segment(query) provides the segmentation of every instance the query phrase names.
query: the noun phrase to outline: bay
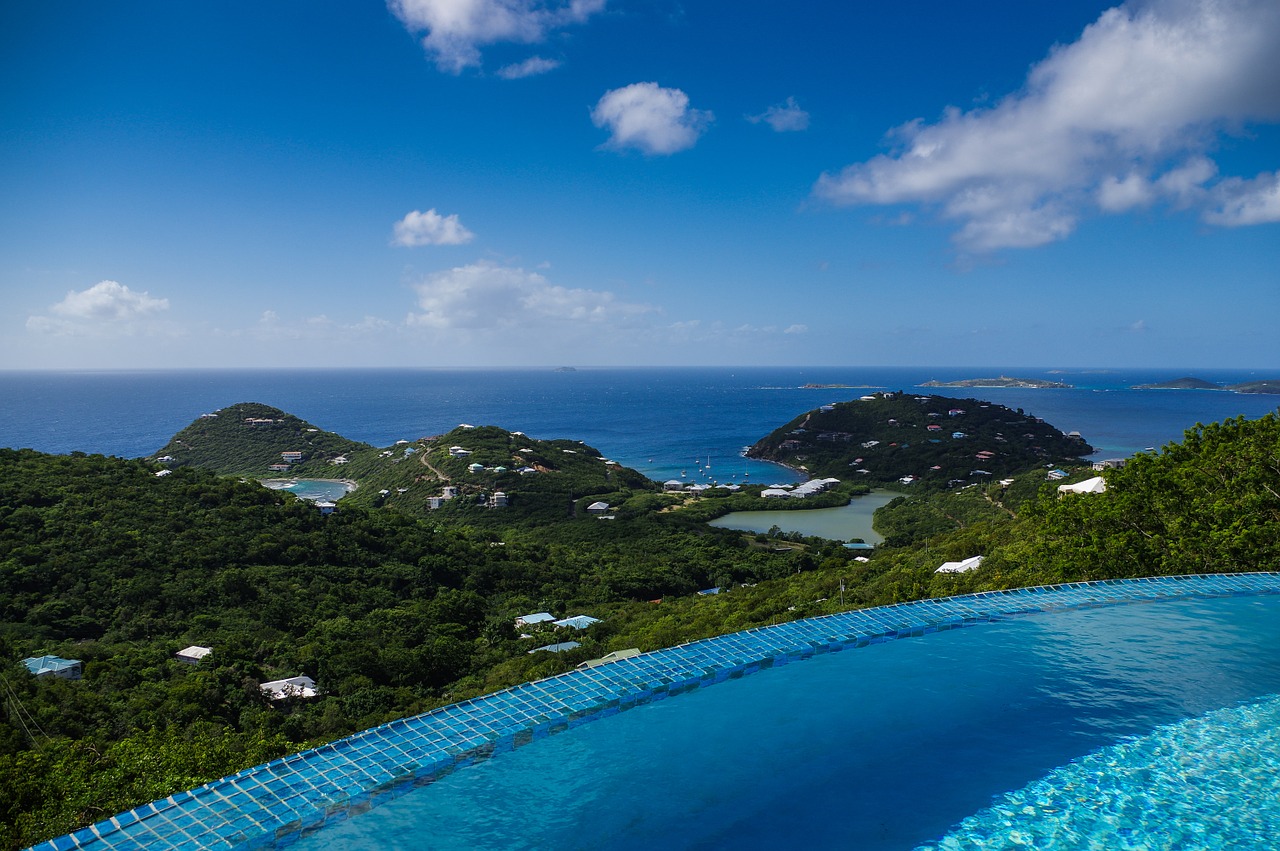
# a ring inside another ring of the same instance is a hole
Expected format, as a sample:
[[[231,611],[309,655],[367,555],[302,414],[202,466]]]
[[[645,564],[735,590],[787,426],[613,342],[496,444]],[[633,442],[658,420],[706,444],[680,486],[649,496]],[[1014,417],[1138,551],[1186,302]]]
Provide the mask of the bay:
[[[284,409],[328,430],[378,446],[445,432],[461,423],[496,425],[542,438],[580,439],[658,481],[685,475],[685,481],[755,482],[796,481],[798,476],[779,466],[743,459],[741,450],[796,416],[823,404],[851,399],[876,389],[929,392],[1001,403],[1041,417],[1065,431],[1077,430],[1099,450],[1099,457],[1121,457],[1177,440],[1188,427],[1236,416],[1257,417],[1276,409],[1277,397],[1213,391],[1140,391],[1129,386],[1191,375],[1225,383],[1276,377],[1280,370],[1079,370],[1017,367],[745,367],[521,369],[186,370],[0,372],[0,446],[63,453],[75,451],[132,457],[150,456],[199,415],[241,401],[257,401]],[[1076,385],[1070,390],[919,388],[921,381],[948,381],[1002,374],[1056,380]]]

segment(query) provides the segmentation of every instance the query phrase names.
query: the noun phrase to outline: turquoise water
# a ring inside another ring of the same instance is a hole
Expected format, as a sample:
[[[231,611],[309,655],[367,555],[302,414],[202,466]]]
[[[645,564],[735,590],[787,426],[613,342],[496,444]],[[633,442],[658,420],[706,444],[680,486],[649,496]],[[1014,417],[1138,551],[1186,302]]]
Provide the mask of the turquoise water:
[[[884,540],[872,527],[874,511],[900,495],[892,492],[876,492],[855,498],[848,505],[833,508],[794,510],[768,510],[733,512],[711,521],[709,525],[743,531],[766,532],[776,525],[784,532],[796,532],[808,536],[817,536],[833,540],[848,540],[859,537],[868,543],[879,544]]]
[[[1254,785],[1255,776],[1275,773],[1275,699],[1280,683],[1280,597],[1247,597],[1204,601],[1159,602],[1031,616],[828,655],[631,710],[460,770],[420,790],[301,840],[298,847],[311,849],[402,848],[804,848],[874,849],[1016,847],[1031,835],[1057,837],[1035,848],[1186,848],[1187,830],[1213,833],[1222,848],[1271,848],[1276,834],[1274,783]]]
[[[354,489],[344,482],[332,480],[298,479],[287,484],[265,483],[270,488],[288,491],[301,498],[313,501],[336,501]]]

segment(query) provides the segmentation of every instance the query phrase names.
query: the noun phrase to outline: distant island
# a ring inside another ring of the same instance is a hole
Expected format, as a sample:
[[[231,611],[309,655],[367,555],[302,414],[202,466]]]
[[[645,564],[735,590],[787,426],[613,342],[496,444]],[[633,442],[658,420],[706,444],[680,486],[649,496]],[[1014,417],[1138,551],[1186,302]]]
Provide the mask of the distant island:
[[[1222,386],[1199,378],[1187,376],[1169,381],[1145,384],[1135,385],[1130,389],[1145,390],[1155,389],[1160,390],[1169,389],[1176,390],[1189,389],[1222,390]]]
[[[854,385],[835,383],[807,383],[802,385],[801,389],[850,389],[854,387]]]
[[[1194,377],[1188,376],[1165,382],[1135,385],[1130,389],[1143,390],[1218,390],[1249,394],[1280,394],[1280,380],[1273,379],[1244,382],[1225,386]]]
[[[916,386],[925,387],[989,388],[1020,388],[1043,389],[1072,389],[1073,385],[1049,380],[1020,378],[1001,376],[996,378],[977,378],[946,382],[932,380]]]
[[[575,372],[577,371],[575,367],[569,366],[560,366],[553,371],[562,373]]]
[[[1226,389],[1241,393],[1256,394],[1280,394],[1280,380],[1273,379],[1271,380],[1261,380],[1241,383],[1227,386]]]

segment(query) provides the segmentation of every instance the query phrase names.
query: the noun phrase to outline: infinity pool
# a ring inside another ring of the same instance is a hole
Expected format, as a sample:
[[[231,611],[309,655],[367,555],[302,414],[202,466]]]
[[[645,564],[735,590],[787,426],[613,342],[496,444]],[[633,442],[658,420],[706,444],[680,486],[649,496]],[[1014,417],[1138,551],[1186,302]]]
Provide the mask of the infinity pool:
[[[1280,825],[1280,572],[1139,578],[993,591],[834,614],[723,635],[533,682],[384,725],[172,795],[41,844],[38,851],[187,851],[301,847],[312,851],[351,848],[671,848],[772,847],[899,849],[1270,849]]]
[[[828,654],[654,703],[538,741],[451,773],[391,802],[301,838],[298,849],[559,849],[721,848],[946,849],[1033,847],[1039,849],[1274,848],[1280,820],[1280,596],[1128,603],[1104,608],[1043,613]]]

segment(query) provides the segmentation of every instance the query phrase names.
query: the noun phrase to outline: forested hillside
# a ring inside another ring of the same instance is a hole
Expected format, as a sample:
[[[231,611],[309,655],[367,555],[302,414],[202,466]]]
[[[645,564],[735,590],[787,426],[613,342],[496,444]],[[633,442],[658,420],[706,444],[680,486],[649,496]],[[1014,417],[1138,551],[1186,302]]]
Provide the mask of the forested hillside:
[[[1108,472],[1106,493],[1060,496],[1040,468],[1015,475],[1013,483],[911,494],[882,509],[876,524],[889,540],[864,563],[838,544],[790,535],[760,536],[709,528],[703,522],[717,500],[694,499],[685,507],[626,479],[605,479],[623,508],[609,521],[568,510],[555,521],[497,523],[502,512],[408,515],[388,500],[379,508],[347,504],[330,517],[292,496],[188,466],[157,477],[158,464],[94,456],[0,450],[0,670],[5,698],[0,707],[0,847],[17,848],[254,763],[399,716],[570,668],[581,661],[633,646],[648,650],[718,633],[838,610],[952,593],[1060,581],[1200,571],[1280,569],[1280,421],[1275,416],[1197,427],[1180,443]],[[515,616],[539,611],[601,618],[586,631],[532,630],[522,639],[513,627]],[[48,653],[84,662],[83,681],[31,677],[18,660]],[[272,704],[258,689],[261,682],[299,674],[315,678],[320,697]],[[473,435],[475,464],[499,467],[519,436],[498,431]],[[580,444],[567,443],[540,460],[604,470],[604,459]],[[938,575],[938,564],[979,554],[987,560],[971,574]],[[174,652],[192,643],[215,648],[199,666],[176,662]],[[451,479],[468,475],[433,453],[454,444],[444,441],[423,453]],[[570,638],[583,646],[562,655],[530,650]],[[474,484],[490,493],[505,474],[489,469]],[[693,593],[712,586],[723,590],[713,597]]]
[[[334,460],[372,447],[323,430],[291,414],[264,404],[248,402],[233,405],[203,415],[175,435],[154,457],[171,466],[198,466],[226,475],[269,476],[272,465],[287,466],[296,474],[317,476],[331,474]],[[296,453],[295,459],[286,464],[285,453]]]
[[[935,491],[967,483],[984,484],[1033,467],[1069,462],[1093,451],[1083,438],[1068,436],[1043,420],[982,400],[896,393],[877,393],[859,400],[831,404],[799,416],[754,444],[747,454],[806,470],[811,474],[879,485],[908,479],[913,489]]]

